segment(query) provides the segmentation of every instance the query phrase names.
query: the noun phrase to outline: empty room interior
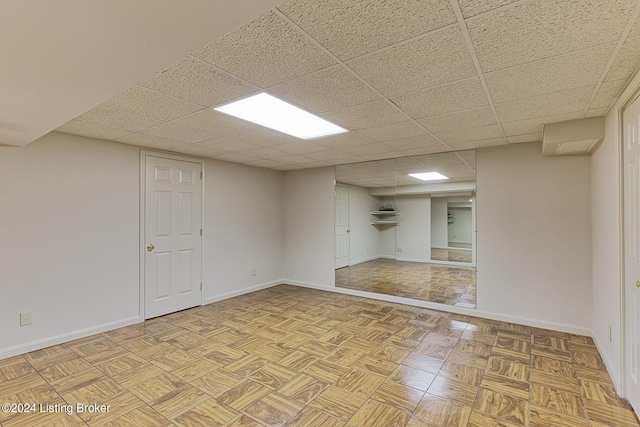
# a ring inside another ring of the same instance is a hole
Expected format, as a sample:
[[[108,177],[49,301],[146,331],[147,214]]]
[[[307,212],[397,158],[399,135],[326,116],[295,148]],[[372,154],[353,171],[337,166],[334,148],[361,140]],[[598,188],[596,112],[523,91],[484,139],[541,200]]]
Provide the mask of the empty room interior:
[[[279,0],[167,2],[8,1],[0,2],[0,405],[0,426],[148,425],[153,426],[639,426],[640,384],[640,0],[406,0]]]

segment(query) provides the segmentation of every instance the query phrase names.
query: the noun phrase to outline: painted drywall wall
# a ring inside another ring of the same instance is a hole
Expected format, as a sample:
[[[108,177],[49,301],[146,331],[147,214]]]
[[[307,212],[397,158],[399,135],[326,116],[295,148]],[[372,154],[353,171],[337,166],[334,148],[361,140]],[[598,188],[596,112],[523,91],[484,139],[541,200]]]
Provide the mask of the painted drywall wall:
[[[443,197],[433,197],[431,200],[431,246],[443,248],[448,247],[448,235],[447,212],[447,198]]]
[[[335,287],[334,250],[334,167],[326,167],[294,171],[287,171],[284,175],[283,207],[284,225],[284,244],[282,276],[287,283],[325,287]]]
[[[52,133],[25,147],[0,146],[0,258],[0,281],[2,294],[0,298],[0,359],[40,348],[140,321],[139,254],[139,199],[140,151],[138,147],[57,133]],[[283,172],[211,160],[205,160],[205,202],[203,266],[203,298],[205,303],[252,291],[281,282],[283,247]],[[19,312],[33,312],[32,326],[19,327]],[[257,276],[250,275],[255,267]]]
[[[392,225],[376,225],[375,227],[379,232],[379,240],[380,244],[379,257],[387,259],[396,259],[396,235],[397,227]],[[378,197],[378,208],[385,206],[391,205],[391,207],[397,211],[400,211],[397,207],[397,198],[393,197]],[[401,215],[396,217],[397,222],[401,222],[402,218]]]
[[[477,253],[478,309],[485,312],[511,316],[524,322],[535,320],[551,327],[590,332],[592,323],[590,159],[578,156],[542,158],[540,144],[530,143],[477,150]]]
[[[638,73],[626,88],[607,114],[605,122],[605,139],[591,157],[592,240],[593,244],[592,261],[593,293],[593,337],[619,393],[624,392],[621,388],[622,362],[622,344],[624,332],[622,328],[622,303],[621,288],[622,282],[621,267],[623,263],[621,248],[622,243],[621,204],[622,185],[621,170],[621,154],[622,134],[619,121],[621,109],[629,99],[640,87],[640,73]],[[609,340],[609,324],[611,328],[611,340]]]
[[[205,210],[203,279],[204,303],[222,299],[264,287],[274,283],[280,283],[283,251],[283,172],[208,159],[205,164]]]
[[[449,207],[448,210],[453,216],[453,222],[448,224],[448,242],[465,243],[472,244],[472,214],[471,207],[467,208]]]
[[[139,151],[136,147],[56,133],[51,133],[24,147],[0,146],[0,276],[1,291],[0,304],[0,358],[9,356],[139,321]],[[33,325],[19,327],[19,312],[32,312]]]
[[[395,228],[396,234],[396,242],[397,250],[396,259],[403,261],[422,262],[430,261],[431,235],[431,197],[428,195],[413,195],[411,196],[397,196],[397,201],[398,211],[402,213],[399,217],[400,226]]]
[[[376,218],[370,212],[377,210],[380,203],[377,198],[370,196],[366,188],[353,185],[349,185],[349,215],[350,237],[350,264],[353,265],[379,257],[380,249],[380,241],[379,230],[374,226],[370,222]]]

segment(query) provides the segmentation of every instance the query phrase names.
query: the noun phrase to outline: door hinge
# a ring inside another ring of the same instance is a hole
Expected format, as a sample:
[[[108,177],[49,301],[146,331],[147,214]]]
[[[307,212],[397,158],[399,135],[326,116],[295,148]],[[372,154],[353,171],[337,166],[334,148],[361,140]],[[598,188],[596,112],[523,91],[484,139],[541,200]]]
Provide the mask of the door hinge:
[[[200,289],[202,292],[202,283],[200,283]]]
[[[203,177],[203,173],[201,170],[200,174],[200,178],[202,181]]]
[[[203,234],[203,230],[201,228],[200,230],[200,236],[204,235]]]

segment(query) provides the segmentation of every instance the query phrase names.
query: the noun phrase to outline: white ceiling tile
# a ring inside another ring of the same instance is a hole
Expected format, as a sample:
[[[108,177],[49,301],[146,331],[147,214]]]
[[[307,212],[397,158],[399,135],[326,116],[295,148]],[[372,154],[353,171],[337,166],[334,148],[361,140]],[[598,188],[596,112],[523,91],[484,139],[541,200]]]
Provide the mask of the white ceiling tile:
[[[255,148],[243,151],[242,150],[242,154],[254,157],[260,159],[274,159],[284,157],[289,154],[281,151],[266,147],[261,147],[259,148]]]
[[[362,145],[373,142],[372,140],[368,138],[357,133],[349,132],[312,140],[310,142],[320,147],[324,147],[327,149],[339,149],[343,147]]]
[[[395,150],[381,143],[377,142],[373,142],[367,144],[354,146],[344,147],[339,150],[351,154],[359,156],[394,152]]]
[[[288,164],[284,164],[277,166],[272,167],[271,169],[281,171],[287,171],[305,169],[320,166],[330,166],[330,164],[322,162],[315,162],[313,163],[309,163],[302,165]],[[320,165],[317,164],[320,163]]]
[[[305,156],[301,156],[296,155],[292,156],[288,156],[277,159],[282,163],[287,164],[296,164],[294,165],[313,163],[317,161],[315,160]]]
[[[496,104],[496,108],[501,121],[506,122],[567,113],[581,111],[586,107],[594,90],[594,86],[574,89],[523,99]]]
[[[270,146],[274,149],[288,153],[298,155],[302,155],[315,152],[327,150],[329,148],[313,143],[315,142],[309,142],[302,140],[298,142],[289,142],[272,146]]]
[[[417,120],[421,124],[426,128],[433,133],[439,133],[475,127],[491,125],[497,123],[490,106],[485,106],[468,110],[434,116]]]
[[[328,56],[291,26],[273,12],[268,12],[246,25],[213,42],[202,49],[193,53],[193,55],[238,77],[264,88],[275,85],[330,66],[335,65],[335,61]]]
[[[370,138],[376,141],[381,142],[417,136],[428,136],[428,133],[418,125],[410,120],[402,122],[367,128],[359,129],[358,133]]]
[[[250,143],[262,147],[266,147],[291,142],[300,141],[300,139],[275,131],[261,127],[258,127],[254,130],[238,133],[233,135],[233,139],[235,139]]]
[[[277,161],[264,159],[259,160],[251,161],[246,162],[247,165],[264,168],[272,168],[274,167],[283,165],[283,163]]]
[[[214,110],[210,108],[206,108],[196,113],[174,120],[173,123],[187,127],[202,130],[218,136],[227,136],[242,132],[259,129],[259,127],[248,122]]]
[[[458,0],[458,2],[464,17],[466,18],[490,11],[492,10],[515,2],[519,0],[485,0],[481,1],[473,0]]]
[[[227,152],[235,152],[258,148],[258,146],[243,141],[237,140],[232,137],[221,137],[201,142],[197,144],[197,145],[211,149],[221,150]]]
[[[220,160],[229,162],[242,163],[246,163],[252,161],[260,160],[258,158],[240,153],[229,153],[223,154],[213,156],[213,158]]]
[[[145,88],[138,86],[134,86],[119,95],[104,103],[102,106],[136,114],[162,121],[170,121],[183,116],[202,110],[202,106],[195,104],[176,98]]]
[[[538,133],[542,131],[542,125],[577,119],[581,117],[582,110],[572,113],[562,114],[551,116],[547,116],[530,119],[527,119],[509,122],[502,122],[503,128],[507,137],[518,135]]]
[[[98,106],[77,117],[75,120],[99,125],[111,128],[124,130],[130,132],[137,132],[163,123],[160,121],[134,114],[120,111]]]
[[[305,156],[315,160],[327,162],[332,164],[341,163],[352,163],[360,161],[360,160],[357,156],[349,154],[339,150],[326,150],[320,152],[310,153]]]
[[[531,97],[564,90],[597,84],[616,44],[607,44],[588,49],[538,61],[490,73],[484,73],[493,101],[496,103]]]
[[[225,151],[221,150],[214,149],[199,145],[195,144],[189,144],[183,145],[177,147],[171,148],[171,151],[186,154],[197,156],[206,157],[213,157],[217,155],[225,154]]]
[[[269,92],[278,97],[316,114],[348,107],[380,99],[378,95],[342,66],[336,66],[269,88]]]
[[[509,144],[520,143],[534,142],[538,142],[541,141],[542,135],[541,133],[534,133],[530,134],[526,134],[514,136],[511,136],[507,137]]]
[[[618,54],[614,60],[604,81],[621,80],[627,80],[630,76],[635,75],[640,68],[640,37],[634,37],[632,38],[627,38],[623,44]]]
[[[216,136],[204,131],[190,128],[172,123],[166,123],[140,132],[141,134],[158,136],[159,137],[185,143],[194,143],[203,141],[214,138]]]
[[[594,109],[589,109],[585,117],[598,117],[606,115],[608,108],[609,107],[604,107],[600,108]]]
[[[129,134],[130,132],[99,125],[75,120],[72,120],[54,130],[56,131],[80,136],[109,140],[114,140]]]
[[[401,151],[422,148],[424,148],[443,145],[442,143],[432,136],[428,135],[420,135],[422,136],[417,136],[406,138],[397,139],[389,141],[385,141],[384,144],[392,149]]]
[[[486,95],[478,78],[472,78],[424,90],[393,98],[392,101],[413,118],[421,118],[428,117],[470,109],[477,107],[488,105],[488,101]]]
[[[588,47],[618,40],[627,23],[628,18],[636,4],[636,0],[613,0],[590,2],[587,7],[583,0],[533,0],[468,20],[467,26],[483,71],[487,72],[522,64]]]
[[[187,56],[171,67],[158,73],[142,81],[139,85],[145,87],[204,106],[216,106],[250,94],[256,92],[256,88],[232,76],[217,70],[213,67],[191,56]]]
[[[398,150],[405,156],[409,156],[422,155],[438,153],[448,152],[452,150],[444,144],[438,144],[440,145],[435,145],[427,147],[423,147],[411,149],[403,150]]]
[[[502,137],[502,131],[500,125],[495,124],[493,125],[485,126],[474,128],[462,129],[454,131],[436,134],[436,136],[448,145],[477,140],[496,138]]]
[[[144,147],[152,148],[165,149],[171,149],[185,145],[182,143],[152,135],[135,134],[131,134],[116,140],[117,142]]]
[[[402,94],[459,80],[477,75],[476,70],[459,27],[455,26],[432,33],[420,38],[352,61],[348,64],[353,70],[386,96],[392,96]]]
[[[424,33],[456,22],[456,18],[450,3],[436,0],[366,1],[340,0],[289,0],[277,8],[340,59],[345,60],[359,56]]]
[[[625,87],[627,80],[626,79],[622,80],[618,80],[610,81],[603,82],[597,94],[589,108],[591,109],[608,107],[616,100],[621,93]]]
[[[503,138],[490,138],[492,139],[476,140],[465,142],[456,143],[448,144],[455,150],[463,150],[472,149],[483,148],[501,145],[506,145],[507,141]]]
[[[386,101],[376,101],[326,113],[321,115],[324,118],[346,128],[354,130],[380,125],[406,121],[407,117],[391,105]]]
[[[636,18],[636,19],[632,26],[631,30],[627,37],[629,38],[633,37],[637,37],[640,36],[640,16]]]

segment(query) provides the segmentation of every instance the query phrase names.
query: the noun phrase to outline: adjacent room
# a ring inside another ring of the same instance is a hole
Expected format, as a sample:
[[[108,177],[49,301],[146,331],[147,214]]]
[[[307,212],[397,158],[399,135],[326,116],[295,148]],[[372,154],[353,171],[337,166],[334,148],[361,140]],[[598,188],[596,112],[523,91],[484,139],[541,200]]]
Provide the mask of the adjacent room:
[[[29,0],[0,2],[0,405],[0,426],[96,425],[220,426],[639,426],[640,394],[640,232],[640,0],[407,0],[303,0],[94,2]]]

